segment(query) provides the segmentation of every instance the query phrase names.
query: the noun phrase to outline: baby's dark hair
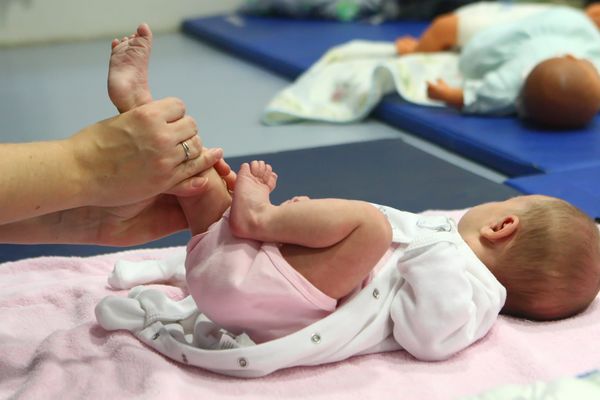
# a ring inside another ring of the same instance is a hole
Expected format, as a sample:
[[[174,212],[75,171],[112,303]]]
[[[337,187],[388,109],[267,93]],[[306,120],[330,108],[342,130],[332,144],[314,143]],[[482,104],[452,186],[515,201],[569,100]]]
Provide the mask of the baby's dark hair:
[[[526,211],[519,214],[520,226],[513,241],[499,261],[496,276],[507,289],[507,298],[503,313],[535,320],[551,320],[569,317],[583,311],[598,294],[600,287],[600,237],[598,229],[594,221],[574,206],[562,200],[553,198],[533,199],[531,205]]]
[[[591,64],[587,67],[584,65],[585,61],[567,57],[556,57],[544,61],[535,66],[526,79],[521,91],[517,106],[519,115],[526,120],[545,128],[554,129],[571,129],[580,128],[589,123],[600,109],[600,77]]]

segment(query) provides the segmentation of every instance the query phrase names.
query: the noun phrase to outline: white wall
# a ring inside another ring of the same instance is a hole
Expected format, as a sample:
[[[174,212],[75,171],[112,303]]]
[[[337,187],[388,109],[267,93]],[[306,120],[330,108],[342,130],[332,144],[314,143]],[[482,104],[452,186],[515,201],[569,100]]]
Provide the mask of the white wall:
[[[140,22],[149,22],[154,32],[175,31],[184,18],[230,12],[238,7],[244,0],[0,0],[0,45],[13,45],[52,41],[75,40],[99,37],[114,37],[131,33]]]

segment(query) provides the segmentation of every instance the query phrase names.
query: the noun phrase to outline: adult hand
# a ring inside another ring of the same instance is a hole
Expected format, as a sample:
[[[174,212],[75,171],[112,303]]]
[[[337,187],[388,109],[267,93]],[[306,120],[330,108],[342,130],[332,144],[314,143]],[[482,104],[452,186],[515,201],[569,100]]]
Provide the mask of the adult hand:
[[[97,207],[97,229],[90,232],[96,232],[96,237],[91,240],[97,244],[123,246],[142,244],[168,235],[187,228],[188,223],[182,211],[176,196],[163,194],[134,204],[116,207]]]
[[[92,206],[75,208],[46,214],[36,217],[0,225],[0,243],[58,243],[95,244],[119,246],[124,246],[140,244],[157,239],[186,228],[187,222],[176,197],[171,195],[160,195],[134,204],[115,207],[98,207]]]
[[[194,119],[185,115],[185,106],[179,99],[168,98],[144,105],[115,117],[105,120],[86,128],[71,138],[69,142],[79,168],[85,199],[81,200],[82,205],[115,206],[135,203],[167,191],[182,196],[189,196],[200,193],[205,182],[202,178],[193,176],[215,165],[222,157],[222,149],[212,149],[204,152]],[[187,160],[183,142],[189,147]]]

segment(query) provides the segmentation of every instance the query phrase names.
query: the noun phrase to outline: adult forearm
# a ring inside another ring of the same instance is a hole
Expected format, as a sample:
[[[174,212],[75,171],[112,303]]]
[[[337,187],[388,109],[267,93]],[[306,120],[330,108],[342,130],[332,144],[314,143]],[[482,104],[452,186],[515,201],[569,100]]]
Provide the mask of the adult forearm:
[[[85,183],[72,153],[70,142],[66,140],[61,141],[7,144],[0,144],[0,212],[0,225],[61,210],[76,207],[85,204]]]
[[[38,244],[41,243],[69,243],[73,244],[98,243],[97,236],[99,219],[98,216],[98,209],[89,207],[80,207],[78,208],[56,212],[11,223],[0,225],[0,243]]]
[[[161,195],[132,204],[116,207],[102,207],[86,206],[52,213],[7,224],[0,225],[0,243],[19,243],[26,244],[49,243],[92,244],[116,246],[128,246],[146,243],[187,228],[187,223],[175,196]]]

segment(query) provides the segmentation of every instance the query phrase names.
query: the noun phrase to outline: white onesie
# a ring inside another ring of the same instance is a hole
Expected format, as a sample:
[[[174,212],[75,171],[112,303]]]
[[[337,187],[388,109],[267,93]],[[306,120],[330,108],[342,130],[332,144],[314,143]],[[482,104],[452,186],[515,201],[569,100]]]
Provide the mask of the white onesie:
[[[505,301],[506,291],[458,234],[455,222],[445,217],[423,216],[379,206],[392,224],[395,249],[369,284],[329,315],[306,327],[281,338],[256,344],[243,335],[236,336],[225,333],[199,313],[189,298],[181,302],[174,302],[155,290],[134,289],[128,298],[110,296],[102,300],[96,308],[97,320],[106,329],[128,329],[146,344],[172,359],[228,375],[244,377],[262,376],[283,368],[302,365],[314,365],[339,361],[355,355],[404,349],[420,360],[443,360],[462,350],[483,337],[493,325]]]

